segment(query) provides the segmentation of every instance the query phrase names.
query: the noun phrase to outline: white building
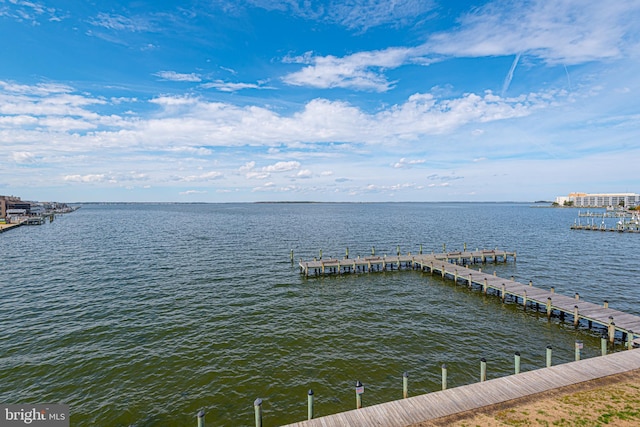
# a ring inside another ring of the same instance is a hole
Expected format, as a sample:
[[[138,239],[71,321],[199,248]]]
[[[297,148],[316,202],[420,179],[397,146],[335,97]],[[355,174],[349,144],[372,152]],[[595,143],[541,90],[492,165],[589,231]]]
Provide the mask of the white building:
[[[573,206],[578,207],[616,207],[622,205],[625,207],[631,207],[640,205],[640,194],[632,193],[595,193],[591,194],[585,193],[571,193],[567,196],[560,196],[556,197],[556,202],[560,205],[564,205],[568,202],[573,202]]]

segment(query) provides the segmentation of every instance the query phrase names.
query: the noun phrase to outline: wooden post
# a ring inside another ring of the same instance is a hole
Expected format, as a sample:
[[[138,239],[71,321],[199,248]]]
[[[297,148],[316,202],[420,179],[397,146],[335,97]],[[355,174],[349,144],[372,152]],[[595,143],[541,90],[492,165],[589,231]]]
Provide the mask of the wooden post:
[[[473,288],[472,287],[472,275],[471,273],[469,274],[468,285],[469,289]]]
[[[319,252],[319,258],[321,261],[322,257],[322,249],[320,249]]]
[[[197,426],[200,427],[204,427],[204,420],[205,414],[204,410],[200,410],[197,414]]]
[[[314,393],[312,389],[311,388],[308,392],[308,420],[309,420],[313,419],[314,415]]]
[[[552,346],[548,345],[546,348],[546,367],[551,367],[552,363]]]
[[[399,257],[400,253],[400,249],[398,244],[397,246],[397,254]]]
[[[583,346],[583,342],[578,340],[576,340],[575,345],[575,361],[579,361],[580,359],[580,353]]]
[[[526,311],[527,305],[527,292],[525,289],[523,292],[523,306],[525,311]]]
[[[290,254],[290,259],[292,265],[294,262],[294,253],[293,249],[291,249]]]
[[[555,292],[555,287],[552,286],[550,290],[551,294],[554,294]]]
[[[376,247],[372,246],[372,253],[371,251],[373,257],[374,255],[375,257],[375,248]]]
[[[608,300],[604,300],[604,308],[609,308],[609,304]]]
[[[423,252],[423,247],[421,243],[420,246],[419,254],[422,254]]]
[[[603,333],[601,337],[601,354],[602,356],[606,356],[608,352],[607,343],[607,338],[605,334]]]
[[[532,282],[530,279],[529,284],[529,286],[532,287]]]
[[[615,324],[613,321],[613,317],[611,316],[609,316],[608,333],[609,337],[609,341],[612,343],[614,343],[615,337]]]
[[[446,390],[447,388],[447,368],[446,364],[442,364],[441,368],[442,370],[442,390]]]
[[[575,295],[575,300],[580,300],[580,296],[579,293],[576,292]]]
[[[629,350],[633,349],[633,338],[634,336],[633,331],[629,330],[627,333],[627,349]]]
[[[447,252],[446,251],[446,245],[447,244],[443,243],[443,253]]]
[[[348,260],[349,256],[349,249],[347,246],[346,249],[345,258],[347,258]]]
[[[482,382],[486,381],[486,360],[485,358],[481,358],[481,366],[480,381]]]
[[[466,253],[467,247],[467,243],[465,242],[463,246],[463,249]]]
[[[516,351],[514,355],[515,373],[515,374],[519,374],[520,372],[520,365],[521,357],[520,353]]]
[[[262,427],[262,403],[263,403],[262,399],[258,398],[254,401],[255,422],[256,427]]]
[[[362,407],[362,395],[364,392],[364,387],[362,383],[358,380],[357,379],[355,387],[356,399],[356,409],[361,409]]]
[[[487,294],[488,284],[486,276],[484,279],[483,286],[483,293],[486,295]]]
[[[502,284],[502,288],[501,293],[502,293],[501,297],[502,299],[502,303],[504,303],[506,298],[506,286],[503,282]]]
[[[548,297],[547,300],[546,308],[548,320],[549,319],[551,318],[552,306],[552,302],[551,297]]]
[[[573,313],[574,319],[573,324],[574,322],[574,327],[576,327],[577,329],[579,322],[579,309],[577,305],[576,306],[575,304]]]
[[[404,399],[408,398],[408,373],[405,371],[403,374],[403,397]]]
[[[454,284],[457,284],[458,278],[457,269],[455,269],[454,272]]]

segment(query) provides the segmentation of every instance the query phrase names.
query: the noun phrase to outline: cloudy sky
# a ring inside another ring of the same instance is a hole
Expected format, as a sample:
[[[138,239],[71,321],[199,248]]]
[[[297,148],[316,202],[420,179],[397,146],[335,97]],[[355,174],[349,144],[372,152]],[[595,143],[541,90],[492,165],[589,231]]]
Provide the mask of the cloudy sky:
[[[94,2],[70,0],[0,0],[0,194],[16,195],[28,200],[225,202],[242,201],[543,201],[572,192],[640,192],[640,4],[637,0],[473,1],[415,0],[155,0]]]

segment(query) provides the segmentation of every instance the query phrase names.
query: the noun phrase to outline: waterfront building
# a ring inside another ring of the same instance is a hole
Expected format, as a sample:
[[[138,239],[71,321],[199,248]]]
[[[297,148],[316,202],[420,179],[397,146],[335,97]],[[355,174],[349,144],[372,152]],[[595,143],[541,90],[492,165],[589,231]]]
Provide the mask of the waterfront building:
[[[557,196],[555,202],[560,205],[566,205],[570,203],[576,207],[586,207],[597,208],[595,207],[614,208],[619,206],[630,207],[640,206],[640,194],[634,193],[571,193],[567,196]]]

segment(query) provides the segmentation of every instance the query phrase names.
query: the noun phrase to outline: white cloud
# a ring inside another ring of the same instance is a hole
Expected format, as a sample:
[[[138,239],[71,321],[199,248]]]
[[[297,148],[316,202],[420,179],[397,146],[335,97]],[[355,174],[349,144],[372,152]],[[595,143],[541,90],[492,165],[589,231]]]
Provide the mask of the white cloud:
[[[409,168],[414,165],[426,163],[424,159],[408,160],[406,158],[402,158],[397,162],[391,165],[395,168]]]
[[[14,152],[11,154],[11,158],[14,162],[23,164],[34,163],[38,160],[37,159],[36,155],[30,152],[26,152],[22,151],[23,152]]]
[[[409,47],[392,47],[382,50],[360,52],[341,57],[331,55],[314,57],[311,51],[299,56],[286,56],[282,62],[305,64],[306,66],[283,77],[284,82],[291,85],[321,88],[349,88],[355,90],[386,92],[394,87],[384,72],[410,63],[426,65],[449,58],[504,56],[516,55],[516,59],[504,83],[503,92],[508,88],[520,55],[538,58],[549,64],[580,64],[591,61],[619,58],[627,51],[637,50],[640,30],[636,23],[640,9],[640,3],[633,1],[619,1],[612,4],[598,0],[520,1],[507,1],[499,0],[476,9],[460,18],[458,28],[431,35],[425,44]]]
[[[425,52],[460,57],[468,57],[514,55],[520,52],[540,58],[548,63],[577,64],[599,59],[620,57],[628,41],[637,44],[638,28],[635,22],[640,8],[640,3],[633,1],[604,2],[597,0],[562,0],[551,2],[538,0],[534,1],[496,1],[474,10],[461,18],[459,28],[450,32],[444,32],[431,37],[422,48]]]
[[[311,64],[298,71],[289,74],[283,77],[283,81],[288,84],[298,86],[308,86],[322,88],[349,88],[357,90],[380,92],[385,92],[393,87],[393,83],[387,80],[382,71],[389,68],[395,68],[406,62],[411,53],[411,49],[399,48],[391,48],[379,51],[362,52],[339,58],[334,56],[312,57],[308,53],[303,57],[294,58],[286,57],[285,62],[305,62]]]
[[[254,167],[255,167],[256,163],[255,161],[251,161],[246,163],[242,166],[239,168],[239,172],[244,173],[251,171]]]
[[[204,190],[186,190],[188,191],[180,192],[179,191],[179,195],[184,195],[188,196],[189,195],[206,194],[208,192]]]
[[[398,27],[405,26],[421,19],[433,10],[436,2],[429,0],[420,1],[412,0],[351,0],[347,1],[333,0],[324,5],[304,0],[248,0],[253,5],[270,10],[286,11],[302,18],[338,24],[352,30],[365,31],[370,28],[387,25]]]
[[[206,181],[218,179],[222,178],[224,176],[223,173],[216,171],[212,171],[204,173],[197,175],[191,175],[179,178],[180,181],[190,182],[199,181]]]
[[[311,170],[307,169],[304,169],[299,171],[293,176],[296,178],[300,178],[305,179],[312,178],[313,174]]]
[[[285,172],[297,169],[301,166],[299,162],[295,161],[288,161],[286,162],[278,162],[272,165],[266,166],[262,168],[262,171],[271,173],[275,172],[277,173],[281,172]]]
[[[222,92],[235,92],[240,90],[249,89],[269,89],[269,87],[263,86],[258,84],[248,83],[239,83],[225,82],[221,80],[216,80],[216,81],[205,83],[200,86],[207,89],[211,88],[216,89]]]
[[[63,177],[64,181],[70,182],[87,183],[98,183],[112,181],[112,179],[108,177],[104,174],[88,174],[86,175],[67,175]]]
[[[105,13],[99,13],[96,17],[88,22],[92,25],[115,31],[140,32],[155,31],[157,27],[150,21],[148,17],[135,16],[112,15]]]
[[[191,82],[200,82],[202,81],[201,77],[194,73],[184,74],[186,73],[180,73],[173,71],[161,71],[153,74],[158,77],[164,80],[172,81]]]

